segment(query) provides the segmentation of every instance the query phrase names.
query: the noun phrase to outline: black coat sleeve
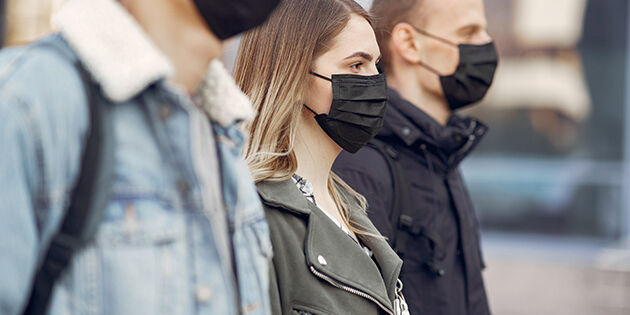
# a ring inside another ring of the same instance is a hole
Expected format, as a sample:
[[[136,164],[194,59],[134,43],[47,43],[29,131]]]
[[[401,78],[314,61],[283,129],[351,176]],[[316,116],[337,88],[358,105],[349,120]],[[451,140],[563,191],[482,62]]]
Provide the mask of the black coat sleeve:
[[[370,219],[383,236],[390,240],[393,235],[393,227],[390,218],[393,194],[393,188],[391,175],[389,169],[385,160],[380,153],[370,147],[366,147],[354,154],[342,152],[333,167],[333,171],[339,175],[346,183],[366,198],[368,203],[367,212]]]

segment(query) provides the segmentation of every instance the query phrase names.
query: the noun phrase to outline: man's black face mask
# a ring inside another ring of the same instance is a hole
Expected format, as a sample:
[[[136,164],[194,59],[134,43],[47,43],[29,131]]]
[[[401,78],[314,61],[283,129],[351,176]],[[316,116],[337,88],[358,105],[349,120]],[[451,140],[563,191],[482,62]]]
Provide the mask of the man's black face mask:
[[[444,95],[451,109],[456,110],[479,101],[485,96],[492,83],[495,71],[498,64],[498,56],[495,46],[493,42],[481,45],[463,44],[456,44],[449,41],[416,28],[416,31],[421,34],[440,41],[448,45],[458,47],[459,51],[459,62],[457,68],[453,74],[447,75],[443,75],[430,66],[422,62],[418,63],[423,67],[439,76]]]
[[[229,0],[225,1],[213,0],[194,0],[195,5],[211,30],[219,39],[223,40],[241,33],[264,23],[267,18],[281,0]]]

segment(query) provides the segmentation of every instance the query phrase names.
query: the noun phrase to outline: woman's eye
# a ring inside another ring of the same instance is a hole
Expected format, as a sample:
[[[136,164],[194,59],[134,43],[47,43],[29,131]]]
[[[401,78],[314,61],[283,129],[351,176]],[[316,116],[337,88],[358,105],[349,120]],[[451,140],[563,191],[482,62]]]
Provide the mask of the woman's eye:
[[[351,68],[354,70],[358,70],[356,71],[360,70],[361,66],[362,68],[363,63],[358,63],[351,65]]]

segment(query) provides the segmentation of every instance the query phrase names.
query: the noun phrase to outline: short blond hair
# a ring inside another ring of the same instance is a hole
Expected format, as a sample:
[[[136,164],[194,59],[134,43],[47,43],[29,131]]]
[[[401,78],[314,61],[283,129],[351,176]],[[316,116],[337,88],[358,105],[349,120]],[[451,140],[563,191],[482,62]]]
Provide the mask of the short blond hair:
[[[389,44],[391,37],[391,33],[395,26],[402,22],[408,22],[413,18],[421,18],[417,12],[419,7],[424,0],[374,0],[370,10],[370,14],[373,20],[373,25],[377,40],[380,47],[382,56],[381,61],[381,66],[385,72],[391,71],[391,53],[389,50]]]

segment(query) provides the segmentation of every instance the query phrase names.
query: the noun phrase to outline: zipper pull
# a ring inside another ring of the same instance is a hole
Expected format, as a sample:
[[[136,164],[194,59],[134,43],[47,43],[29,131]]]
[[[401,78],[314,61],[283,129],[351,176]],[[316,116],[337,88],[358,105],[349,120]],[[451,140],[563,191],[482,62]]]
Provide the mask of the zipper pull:
[[[403,285],[401,280],[399,279],[397,280],[396,291],[396,297],[394,303],[394,314],[397,315],[410,315],[407,303],[402,292]]]

